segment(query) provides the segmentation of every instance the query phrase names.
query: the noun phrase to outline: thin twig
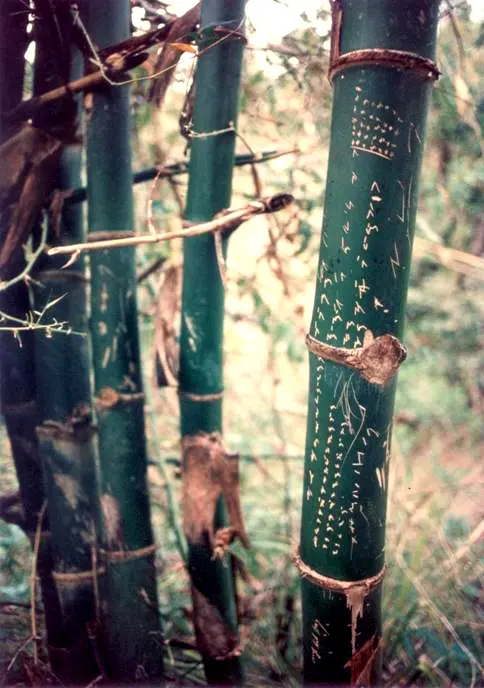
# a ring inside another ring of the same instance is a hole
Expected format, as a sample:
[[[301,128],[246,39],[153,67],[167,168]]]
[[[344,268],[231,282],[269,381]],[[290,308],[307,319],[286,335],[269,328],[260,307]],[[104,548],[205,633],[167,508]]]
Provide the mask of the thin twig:
[[[22,642],[13,655],[7,667],[5,672],[5,676],[7,676],[13,666],[14,666],[15,662],[19,656],[25,649],[34,639],[32,635]]]
[[[144,281],[154,273],[163,266],[167,259],[166,256],[161,256],[145,269],[140,272],[137,276],[137,283],[139,284]]]
[[[44,502],[39,512],[36,528],[33,551],[31,577],[31,634],[34,642],[33,649],[33,654],[34,664],[38,664],[38,649],[37,644],[39,640],[37,633],[36,597],[37,575],[37,565],[40,546],[43,522],[47,507],[47,501]]]
[[[475,278],[481,281],[484,281],[484,259],[471,253],[445,246],[421,237],[415,237],[414,242],[415,253],[425,254],[433,258],[444,267],[449,269]]]
[[[47,221],[42,224],[42,231],[39,245],[35,251],[34,250],[25,267],[18,275],[7,281],[0,281],[0,293],[6,290],[19,282],[28,278],[35,263],[44,250],[46,245],[48,227],[47,226]]]

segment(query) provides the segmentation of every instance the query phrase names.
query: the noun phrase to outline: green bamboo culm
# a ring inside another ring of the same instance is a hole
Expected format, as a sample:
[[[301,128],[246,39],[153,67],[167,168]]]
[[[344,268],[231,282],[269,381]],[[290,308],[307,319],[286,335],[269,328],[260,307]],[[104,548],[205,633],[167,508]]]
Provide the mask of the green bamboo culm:
[[[35,333],[36,390],[39,413],[37,433],[47,501],[47,514],[50,527],[55,582],[62,612],[62,626],[58,644],[50,649],[54,669],[59,679],[68,684],[83,684],[96,678],[102,670],[97,659],[95,644],[99,644],[99,605],[97,592],[99,569],[96,563],[98,515],[97,445],[91,410],[90,359],[87,334],[87,304],[85,260],[82,256],[64,269],[65,260],[43,257],[36,264],[31,292],[33,309],[41,313],[45,309],[49,318],[68,324],[71,334],[54,334],[41,330]],[[83,71],[83,58],[70,42],[73,20],[67,5],[56,16],[62,39],[62,55],[53,50],[53,36],[48,22],[39,19],[36,31],[37,40],[33,90],[39,94],[70,79],[80,78]],[[70,132],[58,160],[57,169],[53,168],[53,185],[59,202],[64,191],[78,185],[81,180],[82,150],[75,133],[81,101],[79,97],[51,107],[34,118],[34,126],[41,128],[55,126]],[[81,206],[64,206],[53,203],[50,216],[49,241],[65,243],[80,242],[84,237],[83,213]]]
[[[188,541],[188,567],[191,579],[195,631],[209,684],[239,685],[243,682],[242,662],[238,650],[238,626],[234,583],[231,568],[222,560],[213,556],[213,533],[226,524],[223,499],[219,498],[214,512],[215,501],[210,501],[220,487],[211,483],[203,461],[209,456],[223,462],[225,456],[220,437],[222,430],[223,354],[224,289],[218,265],[214,237],[206,235],[185,240],[180,351],[180,394],[181,430],[184,446],[184,525]],[[202,0],[200,37],[208,36],[208,44],[203,43],[197,67],[190,153],[188,193],[184,218],[188,224],[211,220],[215,214],[230,205],[240,80],[244,41],[242,36],[245,0]],[[210,40],[212,27],[220,27],[220,31]],[[224,253],[227,241],[222,239]]]
[[[385,526],[391,434],[397,370],[405,355],[402,338],[426,114],[432,83],[438,74],[434,62],[439,0],[344,0],[333,3],[333,25],[330,73],[334,88],[333,114],[322,234],[313,314],[307,342],[310,353],[310,381],[300,551],[296,561],[302,576],[304,679],[307,684],[374,685],[378,683],[381,639],[381,594],[384,571]]]
[[[146,473],[147,464],[142,383],[137,323],[135,262],[133,249],[93,252],[91,259],[91,292],[92,342],[101,472],[101,507],[103,519],[103,537],[107,570],[102,586],[104,643],[106,648],[106,671],[111,679],[122,682],[141,680],[152,682],[159,681],[163,673],[162,643],[158,610],[154,548]],[[134,226],[130,138],[131,124],[129,87],[107,85],[93,95],[92,109],[88,116],[87,131],[88,226],[90,234],[103,232],[114,236],[121,232],[133,232]],[[88,0],[80,9],[86,10],[85,23],[90,37],[99,48],[120,42],[130,36],[130,4],[128,0]]]

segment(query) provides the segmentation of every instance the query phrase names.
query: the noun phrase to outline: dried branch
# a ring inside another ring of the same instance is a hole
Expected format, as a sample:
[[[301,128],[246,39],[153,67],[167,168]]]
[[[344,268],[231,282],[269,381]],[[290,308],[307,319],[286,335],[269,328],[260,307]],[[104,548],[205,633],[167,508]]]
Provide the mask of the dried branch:
[[[182,27],[186,27],[182,30],[185,34],[187,24],[185,17],[196,15],[195,8],[181,17],[176,19],[160,28],[142,35],[133,37],[99,51],[95,57],[101,61],[98,70],[79,79],[30,99],[21,103],[7,115],[6,121],[10,122],[28,119],[42,107],[47,104],[82,91],[86,92],[94,90],[107,80],[116,80],[119,76],[143,63],[147,57],[146,51],[159,43],[172,38],[174,34],[179,34]],[[192,22],[188,30],[192,29],[197,22]],[[172,50],[179,57],[181,52]]]
[[[254,201],[240,209],[228,209],[219,214],[213,220],[186,228],[178,231],[168,232],[164,234],[131,236],[125,238],[109,239],[104,239],[65,246],[52,247],[47,251],[47,255],[57,255],[61,254],[72,255],[78,255],[83,251],[110,249],[156,243],[173,239],[197,236],[208,233],[233,231],[250,218],[260,214],[276,212],[290,205],[294,200],[293,196],[284,192],[275,195]]]
[[[105,65],[103,70],[99,70],[80,78],[65,85],[44,93],[22,102],[12,111],[6,117],[7,122],[10,122],[29,119],[44,106],[60,99],[71,96],[76,93],[93,91],[106,81],[106,76],[114,80],[145,61],[147,55],[144,53],[138,54],[126,56],[118,54],[114,54],[107,58]]]
[[[137,184],[146,182],[156,178],[163,179],[188,173],[188,162],[183,161],[165,165],[160,165],[153,167],[147,168],[133,174],[133,184]],[[272,160],[286,155],[297,154],[301,151],[297,149],[291,149],[280,151],[266,151],[237,155],[235,159],[235,166],[252,165]],[[65,201],[67,205],[83,202],[87,199],[87,190],[84,186],[79,188],[74,189]]]
[[[415,237],[414,242],[414,252],[421,255],[424,254],[434,259],[444,267],[467,276],[471,276],[481,281],[484,281],[484,259],[471,253],[459,250],[430,241],[420,237]]]

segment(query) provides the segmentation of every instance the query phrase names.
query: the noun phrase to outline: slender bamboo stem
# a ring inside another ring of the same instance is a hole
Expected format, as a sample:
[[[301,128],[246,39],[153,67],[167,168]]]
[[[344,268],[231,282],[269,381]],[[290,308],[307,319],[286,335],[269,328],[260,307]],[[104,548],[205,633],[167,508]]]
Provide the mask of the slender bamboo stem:
[[[223,354],[223,326],[224,290],[219,270],[215,242],[211,235],[184,239],[184,256],[180,366],[180,388],[181,432],[184,439],[184,525],[188,540],[188,569],[191,577],[195,627],[198,645],[202,654],[207,680],[212,684],[239,684],[243,682],[243,671],[238,646],[237,614],[234,584],[231,569],[221,560],[214,557],[211,533],[226,525],[223,500],[219,497],[214,514],[215,502],[209,504],[201,480],[197,482],[197,469],[203,474],[203,458],[210,454],[214,461],[222,451],[216,435],[211,437],[217,450],[212,455],[207,447],[209,433],[220,433],[222,428]],[[243,46],[242,40],[235,34],[200,55],[197,68],[193,124],[194,136],[191,142],[189,183],[185,219],[193,224],[211,221],[216,213],[228,206],[230,202],[235,141],[235,130]],[[203,0],[201,11],[201,30],[217,24],[239,32],[243,22],[245,0]],[[198,497],[206,510],[202,524],[193,514],[189,505],[196,499],[198,490],[203,490]],[[207,490],[218,489],[209,485]]]
[[[91,305],[95,392],[98,418],[101,471],[104,556],[107,561],[107,572],[100,589],[104,607],[103,624],[107,674],[114,681],[133,682],[140,679],[152,683],[160,680],[163,673],[162,642],[158,610],[153,538],[150,520],[150,508],[146,475],[147,469],[143,396],[138,337],[136,303],[136,279],[133,249],[126,248],[115,252],[103,251],[94,253],[91,258]],[[87,128],[88,220],[90,231],[107,232],[133,229],[133,204],[130,136],[131,132],[129,90],[128,86],[112,87],[107,85],[93,96],[93,105]],[[128,0],[114,3],[110,0],[88,0],[85,4],[85,24],[92,39],[100,48],[129,38],[130,4]]]
[[[385,519],[393,410],[397,369],[405,357],[402,336],[428,97],[437,72],[433,63],[439,0],[334,0],[330,73],[335,88],[323,227],[313,314],[307,345],[310,351],[310,381],[300,554],[295,560],[302,576],[304,667],[304,682],[321,685],[376,685],[379,681],[381,646],[381,584],[384,576]]]

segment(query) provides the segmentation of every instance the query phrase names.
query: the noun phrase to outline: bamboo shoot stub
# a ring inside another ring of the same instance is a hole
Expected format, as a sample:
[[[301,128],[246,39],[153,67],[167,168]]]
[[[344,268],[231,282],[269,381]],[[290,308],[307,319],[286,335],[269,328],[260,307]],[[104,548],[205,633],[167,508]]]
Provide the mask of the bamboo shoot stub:
[[[302,578],[304,629],[304,678],[307,683],[369,685],[378,680],[381,633],[381,588],[384,575],[385,521],[388,469],[397,368],[405,357],[402,336],[427,106],[432,81],[439,75],[433,63],[439,0],[340,0],[333,2],[333,24],[330,75],[334,88],[333,116],[322,235],[313,315],[307,344],[310,351],[310,383],[300,553],[295,559]]]

